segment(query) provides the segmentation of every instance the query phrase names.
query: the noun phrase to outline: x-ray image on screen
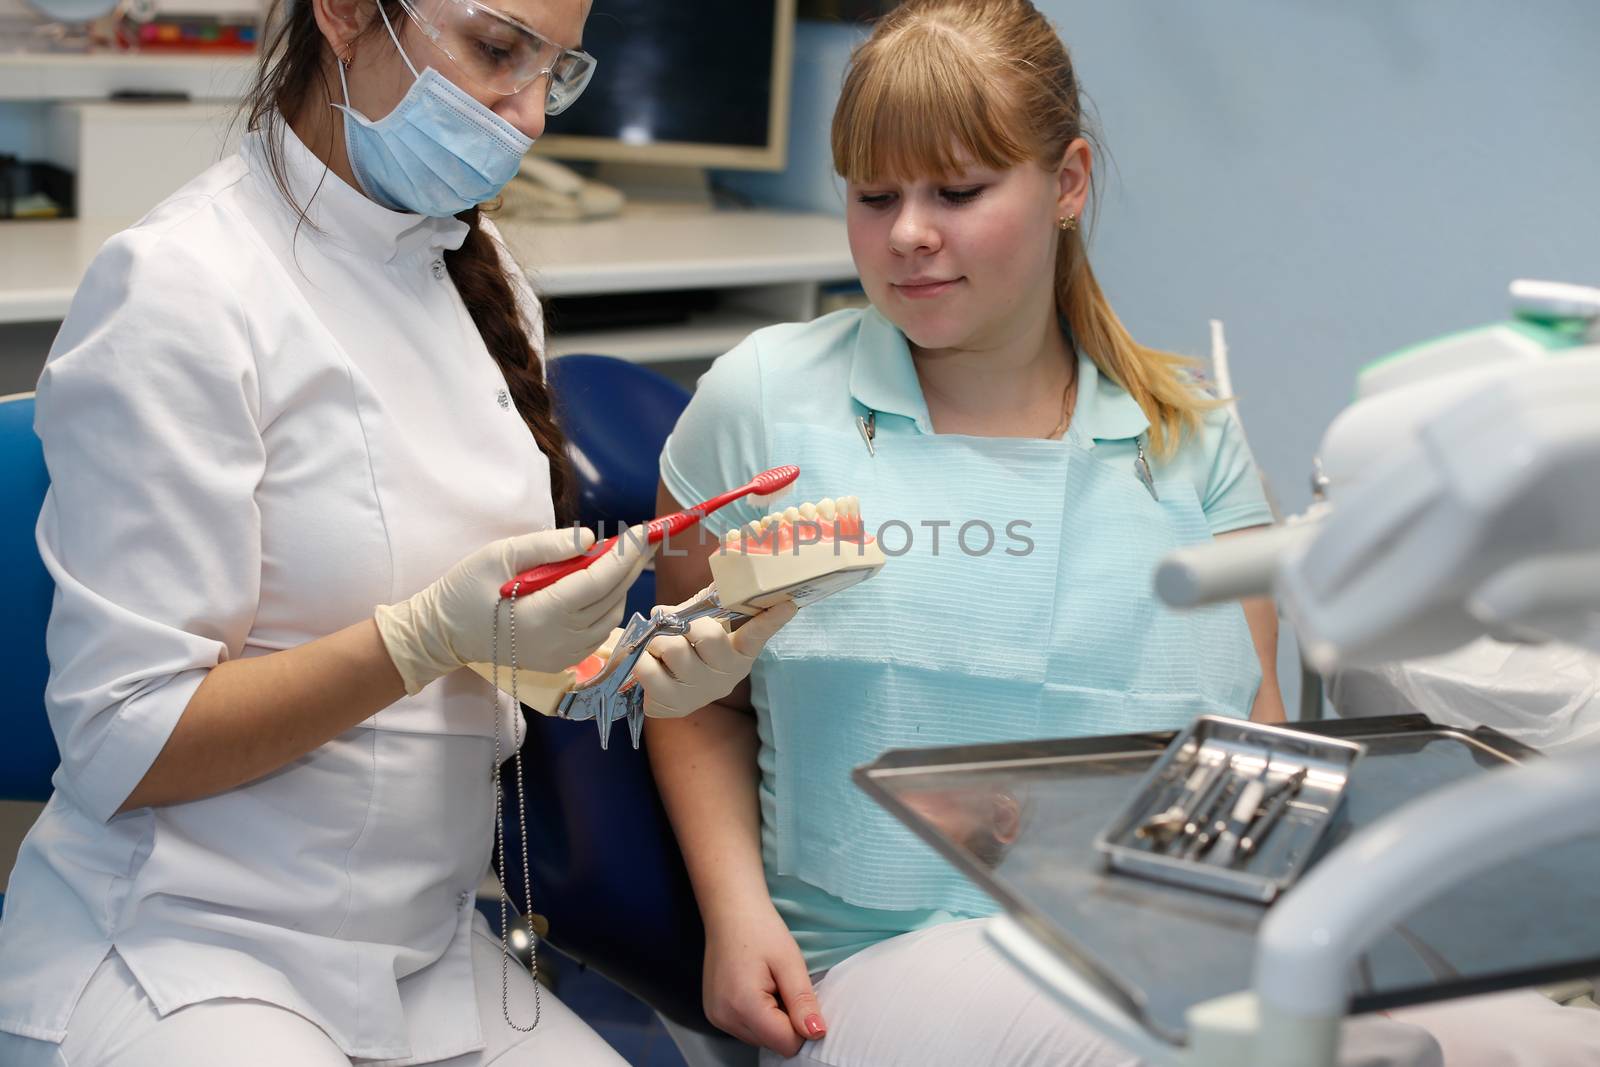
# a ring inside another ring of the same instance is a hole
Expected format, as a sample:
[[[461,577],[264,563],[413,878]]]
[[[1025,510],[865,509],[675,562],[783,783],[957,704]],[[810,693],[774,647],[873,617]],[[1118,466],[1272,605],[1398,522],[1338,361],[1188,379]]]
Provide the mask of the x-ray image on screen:
[[[584,34],[583,46],[599,63],[587,91],[568,112],[548,119],[549,134],[607,138],[631,145],[679,142],[760,149],[768,144],[773,72],[774,31],[778,5],[768,0],[595,0]]]

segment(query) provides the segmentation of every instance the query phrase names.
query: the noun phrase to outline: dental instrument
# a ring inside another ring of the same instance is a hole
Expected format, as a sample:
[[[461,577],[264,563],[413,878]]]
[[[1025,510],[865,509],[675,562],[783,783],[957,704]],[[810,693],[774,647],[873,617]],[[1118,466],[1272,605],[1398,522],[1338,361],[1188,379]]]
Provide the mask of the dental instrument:
[[[1239,841],[1238,856],[1241,861],[1251,856],[1275,826],[1297,794],[1307,774],[1307,769],[1303,767],[1270,791],[1259,812]]]
[[[799,466],[787,465],[764,471],[742,486],[680,511],[653,519],[647,525],[645,544],[652,545],[692,527],[705,517],[732,502],[746,496],[753,496],[759,500],[775,499],[800,476]],[[502,585],[500,597],[511,599],[536,592],[571,574],[588,567],[617,546],[621,538],[630,534],[626,531],[593,546],[585,552],[564,561],[544,564],[518,574]]]
[[[1230,775],[1214,800],[1197,820],[1191,825],[1193,829],[1186,827],[1187,834],[1186,843],[1181,854],[1185,860],[1194,861],[1205,852],[1216,838],[1221,828],[1226,822],[1225,812],[1238,794],[1238,785]]]
[[[1199,767],[1190,773],[1188,781],[1179,787],[1179,792],[1170,805],[1138,826],[1135,831],[1136,838],[1152,840],[1158,847],[1163,846],[1190,819],[1189,804],[1200,796],[1207,786],[1208,777],[1212,772],[1213,768]]]
[[[1191,757],[1191,761],[1196,764],[1176,796],[1166,808],[1137,826],[1135,838],[1152,840],[1156,847],[1165,847],[1177,833],[1194,815],[1194,809],[1208,790],[1213,777],[1221,775],[1221,764],[1202,765]],[[1179,763],[1174,765],[1180,770],[1186,765]]]
[[[1241,788],[1230,814],[1217,835],[1214,846],[1207,857],[1208,861],[1224,866],[1231,866],[1241,838],[1257,815],[1267,790],[1267,778],[1271,768],[1270,755],[1260,775],[1249,781]]]
[[[1209,822],[1213,813],[1227,791],[1229,786],[1229,773],[1232,768],[1233,758],[1230,754],[1218,766],[1218,773],[1208,786],[1207,791],[1186,820],[1179,837],[1192,842],[1201,831]]]

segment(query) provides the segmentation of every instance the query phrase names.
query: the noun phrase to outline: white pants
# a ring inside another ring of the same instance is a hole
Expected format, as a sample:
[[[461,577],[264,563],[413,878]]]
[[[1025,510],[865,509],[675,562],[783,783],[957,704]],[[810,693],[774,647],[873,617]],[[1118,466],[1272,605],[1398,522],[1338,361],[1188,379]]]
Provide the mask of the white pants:
[[[112,952],[93,976],[70,1020],[66,1040],[59,1045],[0,1032],[0,1063],[8,1067],[216,1067],[351,1067],[352,1062],[322,1030],[298,1014],[260,1001],[216,1000],[199,1003],[160,1017],[119,955]],[[479,1015],[487,1046],[483,1051],[436,1062],[430,1067],[551,1067],[625,1067],[625,1062],[602,1039],[547,990],[541,990],[541,1020],[530,1034],[509,1028],[502,1015],[500,945],[482,922],[473,924],[472,954]],[[514,965],[509,968],[512,1017],[527,1020],[533,1013],[533,981],[524,968]]]
[[[909,933],[871,947],[831,969],[815,987],[828,1030],[823,1040],[807,1042],[793,1059],[763,1051],[761,1067],[971,1067],[977,1063],[997,1067],[1138,1067],[1139,1059],[1086,1026],[1001,956],[983,936],[984,920],[969,920]],[[1339,1063],[1348,1067],[1600,1067],[1600,1010],[1561,1007],[1537,993],[1519,992],[1466,999],[1352,1019],[1344,1027]]]

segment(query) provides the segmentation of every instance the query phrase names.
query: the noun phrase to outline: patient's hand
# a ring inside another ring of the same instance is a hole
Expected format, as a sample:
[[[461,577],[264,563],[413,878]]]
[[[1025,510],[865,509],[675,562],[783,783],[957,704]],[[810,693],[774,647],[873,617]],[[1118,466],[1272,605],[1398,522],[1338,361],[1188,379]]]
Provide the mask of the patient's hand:
[[[693,622],[687,635],[654,637],[632,673],[645,692],[645,715],[657,718],[674,718],[686,716],[729,695],[749,674],[764,645],[798,610],[792,602],[784,601],[756,614],[737,630],[729,633],[719,621],[704,617]],[[707,590],[672,609],[679,610],[699,599]]]
[[[797,1053],[805,1040],[824,1036],[825,1027],[802,953],[782,920],[766,900],[757,909],[713,922],[708,921],[703,994],[705,1014],[713,1024],[744,1042],[771,1050],[789,1058]]]

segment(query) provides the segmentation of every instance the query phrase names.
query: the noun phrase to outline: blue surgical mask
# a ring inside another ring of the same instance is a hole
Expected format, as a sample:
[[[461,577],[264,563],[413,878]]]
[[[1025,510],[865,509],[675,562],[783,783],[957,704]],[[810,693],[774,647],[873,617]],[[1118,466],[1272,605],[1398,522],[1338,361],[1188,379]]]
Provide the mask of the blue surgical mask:
[[[414,82],[393,112],[373,122],[350,106],[343,64],[339,68],[345,102],[343,107],[346,148],[353,172],[365,193],[387,208],[443,219],[498,196],[514,175],[533,141],[430,66],[418,75],[394,33],[381,2],[377,6],[392,39],[414,75]]]

